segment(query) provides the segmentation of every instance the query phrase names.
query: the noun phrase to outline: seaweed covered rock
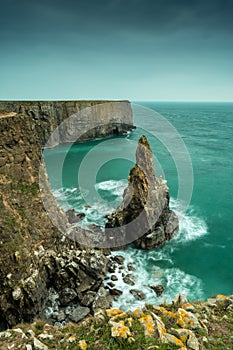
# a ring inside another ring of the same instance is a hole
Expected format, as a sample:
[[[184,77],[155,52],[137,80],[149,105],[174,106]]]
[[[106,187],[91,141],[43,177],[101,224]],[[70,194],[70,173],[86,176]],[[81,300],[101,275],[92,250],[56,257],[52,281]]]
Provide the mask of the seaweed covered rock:
[[[123,196],[123,200],[120,206],[111,215],[107,217],[106,228],[109,238],[109,242],[112,238],[112,246],[124,246],[128,243],[134,242],[137,247],[144,249],[151,249],[160,246],[170,239],[178,229],[179,225],[177,216],[169,207],[169,192],[167,182],[161,178],[156,178],[154,168],[152,152],[149,144],[147,138],[143,135],[139,140],[136,152],[136,165],[130,170],[130,174],[128,180],[128,186],[125,191]]]

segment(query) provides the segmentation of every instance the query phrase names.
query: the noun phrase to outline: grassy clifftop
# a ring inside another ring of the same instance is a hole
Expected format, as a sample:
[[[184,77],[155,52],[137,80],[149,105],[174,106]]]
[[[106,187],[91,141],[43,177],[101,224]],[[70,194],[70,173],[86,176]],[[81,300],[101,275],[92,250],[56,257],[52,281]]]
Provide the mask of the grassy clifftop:
[[[37,320],[32,324],[19,325],[16,329],[0,333],[1,344],[0,349],[44,349],[63,350],[68,349],[72,350],[85,349],[113,350],[122,349],[140,350],[153,349],[170,350],[174,349],[187,350],[199,350],[203,349],[222,350],[228,350],[233,349],[233,297],[227,297],[219,295],[206,302],[195,302],[191,304],[179,297],[171,305],[165,304],[158,306],[147,305],[142,309],[137,309],[133,311],[124,312],[117,309],[98,310],[93,317],[89,317],[78,324],[70,323],[61,328],[47,324],[46,322]]]

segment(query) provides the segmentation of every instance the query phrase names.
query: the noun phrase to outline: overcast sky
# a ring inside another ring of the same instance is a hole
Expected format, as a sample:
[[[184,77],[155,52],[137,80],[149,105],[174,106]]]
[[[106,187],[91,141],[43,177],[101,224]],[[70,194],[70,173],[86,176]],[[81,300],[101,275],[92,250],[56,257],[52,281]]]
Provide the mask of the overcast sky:
[[[180,0],[4,0],[0,0],[1,15],[0,26],[0,99],[129,99],[133,101],[150,100],[155,101],[233,101],[233,0],[204,0],[200,1]]]

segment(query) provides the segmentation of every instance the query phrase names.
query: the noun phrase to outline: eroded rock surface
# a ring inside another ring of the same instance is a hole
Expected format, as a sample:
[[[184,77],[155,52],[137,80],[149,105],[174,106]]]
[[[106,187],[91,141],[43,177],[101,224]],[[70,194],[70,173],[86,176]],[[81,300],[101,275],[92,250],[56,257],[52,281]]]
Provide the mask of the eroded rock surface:
[[[169,191],[166,181],[161,178],[156,178],[154,168],[152,152],[149,143],[144,135],[139,140],[136,152],[136,165],[130,170],[130,174],[128,180],[128,186],[124,193],[122,203],[112,215],[108,216],[106,224],[106,230],[113,247],[124,246],[128,243],[132,242],[138,247],[144,249],[151,249],[160,246],[170,239],[178,229],[179,224],[177,216],[169,207]]]
[[[0,260],[0,329],[12,327],[21,322],[30,322],[36,317],[42,317],[42,310],[46,307],[47,299],[50,289],[54,290],[51,301],[49,317],[56,321],[62,321],[69,317],[69,311],[66,315],[68,306],[72,310],[78,307],[87,293],[92,292],[94,296],[93,300],[88,301],[88,308],[85,312],[94,310],[93,305],[104,304],[104,299],[97,293],[102,292],[102,284],[107,268],[108,259],[102,251],[95,249],[85,249],[62,234],[58,228],[64,232],[69,225],[66,213],[58,207],[55,199],[51,193],[45,169],[42,163],[41,180],[45,189],[41,194],[39,187],[39,171],[41,163],[41,141],[38,134],[35,130],[36,126],[34,119],[27,115],[11,113],[0,114]],[[53,225],[44,207],[43,202],[52,210],[53,217],[57,218],[57,226]],[[107,305],[110,305],[110,296],[106,294]]]
[[[132,129],[132,113],[131,106],[129,101],[80,101],[0,101],[0,113],[4,116],[13,112],[16,114],[19,113],[29,117],[34,123],[34,131],[38,135],[42,148],[50,140],[46,147],[54,147],[60,144],[70,142],[83,142],[109,136],[123,134]],[[53,133],[52,139],[50,137],[51,133],[63,122],[63,123],[57,132]]]

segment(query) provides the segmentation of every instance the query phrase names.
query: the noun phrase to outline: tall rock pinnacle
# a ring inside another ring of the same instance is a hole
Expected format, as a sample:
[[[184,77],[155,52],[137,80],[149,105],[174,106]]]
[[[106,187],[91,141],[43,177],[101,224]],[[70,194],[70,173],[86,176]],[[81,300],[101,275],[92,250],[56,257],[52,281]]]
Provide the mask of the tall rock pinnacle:
[[[130,174],[128,178],[128,186],[125,191],[123,196],[123,200],[120,206],[107,218],[106,227],[106,231],[110,232],[109,236],[111,237],[111,232],[110,228],[114,228],[114,237],[112,237],[115,246],[123,246],[132,242],[138,247],[144,249],[151,249],[160,246],[170,239],[178,229],[179,225],[178,219],[176,215],[169,207],[169,192],[166,181],[161,178],[156,178],[154,168],[153,157],[151,149],[147,139],[144,135],[139,139],[136,154],[136,165],[130,170]]]

